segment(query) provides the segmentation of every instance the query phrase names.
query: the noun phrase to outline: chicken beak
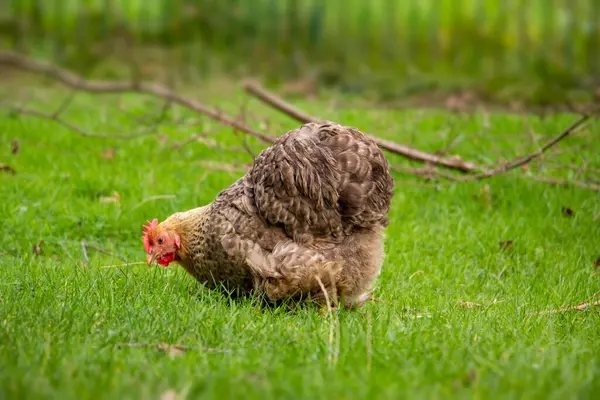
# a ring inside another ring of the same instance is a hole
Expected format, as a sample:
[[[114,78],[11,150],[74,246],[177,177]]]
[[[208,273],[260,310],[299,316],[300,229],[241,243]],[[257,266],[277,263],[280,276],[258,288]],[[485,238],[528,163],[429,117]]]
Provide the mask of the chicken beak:
[[[155,262],[158,257],[158,253],[154,252],[151,252],[153,253],[147,255],[146,260],[146,262],[148,266],[152,266]]]

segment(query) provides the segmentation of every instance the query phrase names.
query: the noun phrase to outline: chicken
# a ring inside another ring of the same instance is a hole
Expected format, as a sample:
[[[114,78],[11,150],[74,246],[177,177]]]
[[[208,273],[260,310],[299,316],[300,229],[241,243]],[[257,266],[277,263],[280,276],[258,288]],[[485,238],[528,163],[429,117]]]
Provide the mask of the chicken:
[[[376,144],[357,129],[330,123],[309,123],[288,132],[259,154],[250,170],[228,188],[220,192],[214,201],[207,205],[171,215],[161,223],[156,219],[144,226],[143,239],[149,266],[155,262],[166,267],[172,262],[179,263],[190,274],[209,288],[221,287],[239,294],[258,292],[263,294],[272,302],[290,299],[311,299],[324,305],[340,301],[347,307],[360,306],[369,298],[382,266],[384,255],[384,229],[389,223],[388,215],[394,190],[394,181],[389,172],[388,162]]]

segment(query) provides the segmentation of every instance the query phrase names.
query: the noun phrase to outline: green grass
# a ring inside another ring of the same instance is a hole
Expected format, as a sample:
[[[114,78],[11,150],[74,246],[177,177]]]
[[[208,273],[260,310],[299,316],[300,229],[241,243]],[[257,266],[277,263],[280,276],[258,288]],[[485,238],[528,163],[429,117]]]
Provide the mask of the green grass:
[[[292,311],[262,307],[250,299],[234,301],[202,288],[179,267],[167,269],[142,265],[104,269],[102,265],[121,264],[123,260],[88,249],[89,262],[84,263],[81,240],[119,255],[128,261],[144,261],[140,225],[146,220],[207,203],[241,174],[207,170],[198,161],[249,162],[246,154],[213,150],[200,143],[188,144],[179,151],[171,149],[172,142],[185,139],[199,128],[162,126],[159,134],[127,141],[81,137],[50,121],[4,114],[0,115],[0,161],[14,166],[17,174],[0,173],[2,237],[0,264],[0,398],[68,398],[157,399],[170,388],[186,398],[450,398],[592,398],[600,389],[599,312],[593,311],[540,316],[529,314],[585,300],[600,288],[600,277],[594,273],[594,260],[600,258],[599,239],[600,198],[596,192],[573,187],[554,187],[521,177],[522,172],[439,190],[417,187],[398,176],[386,246],[387,256],[376,294],[382,301],[355,311],[340,311],[331,347],[329,320],[312,307]],[[302,104],[309,111],[427,150],[442,149],[456,132],[463,138],[454,151],[480,163],[534,149],[521,116],[491,115],[487,129],[482,115],[453,115],[438,111],[399,111],[328,109],[327,104]],[[113,124],[124,134],[137,128],[134,117],[117,112],[117,103],[78,94],[65,118],[98,132]],[[564,114],[543,119],[529,118],[541,142],[566,127],[574,117]],[[122,343],[170,343],[197,347],[176,358],[152,348],[121,348]],[[272,132],[283,132],[297,125],[250,103],[253,114],[269,116]],[[564,142],[564,146],[597,142],[600,125],[596,124]],[[597,169],[600,165],[600,154],[583,146],[569,161],[586,160]],[[129,95],[122,104],[137,114],[156,106]],[[214,137],[227,144],[240,145],[230,130],[216,129]],[[40,98],[60,104],[58,93],[45,91]],[[511,250],[499,251],[499,240],[514,240]],[[491,195],[488,205],[482,200],[481,188],[488,184]],[[461,308],[459,301],[479,302],[481,308]],[[9,143],[18,139],[21,151],[12,156]],[[170,120],[191,116],[178,109],[169,115]],[[220,102],[223,109],[237,109],[237,101]],[[103,159],[101,153],[116,147],[114,159]],[[329,351],[339,348],[337,362],[328,362]],[[119,203],[100,201],[118,191]],[[560,208],[569,206],[575,213],[567,219]],[[36,257],[31,248],[42,239],[41,252]],[[167,194],[173,198],[144,201],[153,196]]]

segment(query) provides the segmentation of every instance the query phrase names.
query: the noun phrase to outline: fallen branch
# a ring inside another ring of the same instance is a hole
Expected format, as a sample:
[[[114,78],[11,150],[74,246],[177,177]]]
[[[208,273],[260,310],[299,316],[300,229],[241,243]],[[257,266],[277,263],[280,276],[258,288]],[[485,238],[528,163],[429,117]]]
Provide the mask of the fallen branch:
[[[173,352],[180,352],[182,353],[190,350],[210,352],[227,353],[230,351],[228,350],[215,348],[205,347],[198,347],[179,344],[157,343],[158,344],[142,343],[119,343],[117,346],[120,348],[153,348],[164,351],[168,352],[169,354],[173,354]]]
[[[555,146],[568,136],[582,127],[585,122],[589,120],[590,116],[583,115],[562,132],[534,152],[514,159],[499,166],[493,167],[487,171],[479,174],[460,176],[442,173],[432,166],[421,168],[415,168],[393,165],[389,168],[395,172],[421,177],[427,180],[434,180],[442,178],[450,182],[438,183],[435,188],[447,187],[459,182],[466,182],[480,180],[503,174],[536,160]],[[552,177],[547,177],[535,175],[524,175],[521,177],[556,185],[573,185],[591,190],[600,191],[600,185],[590,182],[583,181],[575,179],[564,179]],[[585,172],[580,167],[577,171]]]
[[[437,178],[443,178],[452,182],[446,185],[450,185],[454,182],[465,182],[479,180],[502,174],[527,164],[541,156],[565,138],[580,128],[584,123],[590,119],[590,115],[583,115],[564,131],[534,152],[525,156],[517,158],[507,163],[475,175],[457,176],[441,173],[432,166],[446,167],[464,172],[474,172],[483,168],[457,158],[444,158],[417,150],[395,143],[372,137],[371,138],[382,148],[412,160],[425,162],[428,166],[424,168],[415,168],[395,166],[391,168],[397,172],[418,176],[429,180]],[[318,118],[305,113],[292,106],[279,97],[269,92],[255,83],[246,83],[243,89],[265,103],[299,121],[304,123],[323,121]],[[531,179],[554,184],[570,184],[594,190],[600,190],[599,185],[577,180],[560,180],[556,178],[547,178],[535,176]],[[436,189],[444,185],[435,185]]]
[[[182,96],[163,86],[154,83],[109,81],[88,80],[51,64],[45,64],[12,52],[0,52],[0,65],[14,68],[32,73],[42,74],[74,89],[97,93],[139,93],[154,96],[182,106],[198,113],[203,114],[214,120],[255,137],[267,143],[271,143],[275,139],[248,127],[222,112],[214,110],[197,101]]]
[[[380,147],[395,154],[400,155],[410,160],[423,162],[463,172],[474,172],[482,169],[473,163],[465,161],[456,157],[445,158],[405,146],[397,143],[367,135],[371,139]],[[302,123],[315,122],[325,122],[325,120],[309,115],[295,108],[277,96],[270,93],[258,85],[251,83],[245,83],[244,88],[248,93],[253,95],[263,102],[284,113]]]
[[[177,104],[208,117],[234,129],[234,133],[243,132],[270,144],[275,139],[247,127],[245,123],[218,110],[212,109],[199,102],[182,96],[163,86],[151,83],[87,80],[68,71],[49,64],[44,64],[12,52],[0,52],[0,65],[16,68],[27,72],[45,75],[73,89],[97,93],[123,93],[134,92],[153,96],[165,101],[161,114],[161,119],[172,104]],[[583,116],[562,133],[535,152],[507,163],[486,168],[457,158],[444,157],[410,148],[393,142],[371,137],[383,149],[426,164],[426,168],[400,171],[431,180],[441,178],[454,183],[478,180],[502,174],[538,159],[570,134],[580,128],[590,116]],[[127,136],[98,134],[89,133],[61,119],[59,115],[72,102],[73,94],[65,99],[54,113],[50,114],[22,107],[10,106],[15,112],[52,120],[84,136],[93,136],[111,138],[132,138],[152,133],[152,129]],[[268,104],[302,122],[319,121],[321,120],[296,109],[278,97],[268,92],[257,85],[245,84],[245,90]],[[538,176],[526,176],[532,179],[553,184],[570,184],[594,190],[600,190],[598,184],[576,180],[563,180]],[[472,174],[461,176],[441,173],[435,167],[442,167],[462,172],[471,172]],[[15,169],[3,164],[4,171],[13,173]],[[253,156],[251,149],[243,142],[246,151]],[[441,183],[432,187],[439,188],[448,185]]]
[[[538,315],[545,315],[561,313],[572,311],[583,311],[587,310],[591,308],[600,306],[600,300],[592,301],[600,294],[600,290],[596,291],[590,298],[579,304],[575,306],[561,307],[563,308],[547,310],[539,312]]]
[[[266,104],[267,104],[302,123],[315,122],[322,122],[323,120],[308,114],[294,107],[281,98],[269,92],[265,89],[255,83],[248,82],[243,85],[246,92],[253,95]]]
[[[562,132],[544,145],[536,151],[523,157],[519,157],[508,163],[500,166],[488,171],[475,175],[458,178],[459,181],[469,181],[483,179],[502,174],[529,163],[530,162],[539,157],[562,140],[580,128],[591,117],[588,115],[583,115]]]

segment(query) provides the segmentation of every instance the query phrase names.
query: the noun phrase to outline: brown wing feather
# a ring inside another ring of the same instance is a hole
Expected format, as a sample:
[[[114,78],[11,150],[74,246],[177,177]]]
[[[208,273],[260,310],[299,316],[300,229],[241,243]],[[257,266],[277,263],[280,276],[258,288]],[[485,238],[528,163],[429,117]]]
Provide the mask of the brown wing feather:
[[[331,123],[321,124],[309,123],[278,138],[272,145],[259,154],[252,168],[244,178],[245,207],[254,211],[270,224],[281,226],[289,236],[299,243],[309,243],[315,240],[339,240],[357,226],[367,228],[379,224],[386,225],[395,182],[389,173],[387,160],[377,145],[356,129]]]

